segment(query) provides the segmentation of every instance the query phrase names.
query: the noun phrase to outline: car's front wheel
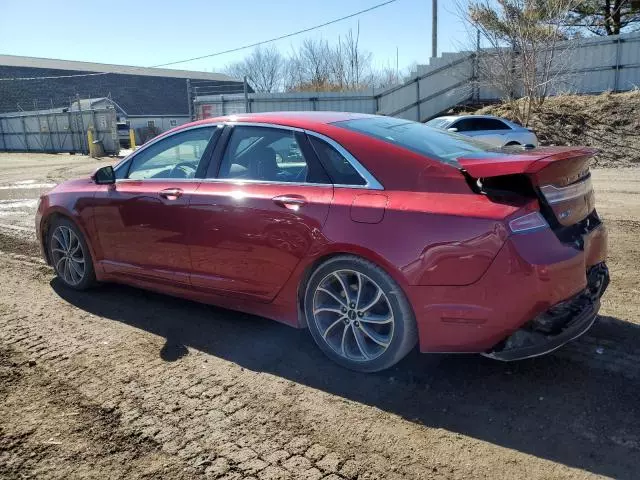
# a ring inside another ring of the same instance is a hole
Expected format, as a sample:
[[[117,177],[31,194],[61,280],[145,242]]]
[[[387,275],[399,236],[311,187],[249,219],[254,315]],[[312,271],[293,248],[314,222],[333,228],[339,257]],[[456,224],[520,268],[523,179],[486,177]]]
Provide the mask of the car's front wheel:
[[[308,327],[315,341],[325,354],[344,367],[363,372],[373,372],[385,369],[400,361],[414,346],[417,340],[417,329],[412,309],[400,287],[386,272],[376,265],[359,257],[345,255],[332,258],[320,265],[310,277],[305,293],[304,306]]]
[[[59,279],[67,286],[74,289],[81,290],[88,288],[95,283],[95,272],[87,243],[78,227],[71,221],[65,218],[57,218],[49,228],[48,243],[49,255],[54,269]]]

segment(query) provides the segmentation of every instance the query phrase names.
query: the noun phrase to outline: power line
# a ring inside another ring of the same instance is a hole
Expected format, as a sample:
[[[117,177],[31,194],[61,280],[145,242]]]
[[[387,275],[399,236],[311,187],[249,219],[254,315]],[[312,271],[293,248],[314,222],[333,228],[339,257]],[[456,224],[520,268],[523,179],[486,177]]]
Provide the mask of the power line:
[[[155,68],[168,66],[222,55],[239,51],[273,42],[305,33],[369,12],[395,2],[399,0],[388,0],[379,4],[327,22],[304,29],[277,37],[231,49],[223,51],[182,60],[175,61],[151,66],[146,68]],[[101,72],[97,73],[79,74],[56,76],[0,78],[0,81],[19,81],[42,80],[64,78],[70,78],[94,76],[106,75],[114,72]]]
[[[399,0],[389,0],[384,2],[348,15],[311,27],[291,33],[270,39],[219,52],[167,63],[152,66],[151,68],[162,67],[198,60],[235,52],[273,42],[294,36],[321,28],[374,10],[395,2]]]

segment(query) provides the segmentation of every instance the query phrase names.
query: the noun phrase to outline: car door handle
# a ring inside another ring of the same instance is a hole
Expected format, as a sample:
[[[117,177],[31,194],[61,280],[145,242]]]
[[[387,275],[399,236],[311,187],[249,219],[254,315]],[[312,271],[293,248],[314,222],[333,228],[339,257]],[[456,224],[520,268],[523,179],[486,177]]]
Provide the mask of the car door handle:
[[[287,195],[280,195],[282,196],[277,196],[272,199],[276,204],[282,207],[287,208],[294,210],[298,210],[301,207],[306,204],[306,200],[303,196]]]
[[[159,195],[163,198],[167,199],[168,200],[175,200],[182,196],[183,192],[183,190],[179,188],[169,188],[159,192]]]

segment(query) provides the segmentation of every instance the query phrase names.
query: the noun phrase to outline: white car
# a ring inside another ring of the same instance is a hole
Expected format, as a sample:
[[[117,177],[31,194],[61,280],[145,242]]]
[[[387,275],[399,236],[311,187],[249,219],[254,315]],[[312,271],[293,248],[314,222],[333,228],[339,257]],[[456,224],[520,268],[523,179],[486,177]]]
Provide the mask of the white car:
[[[502,118],[494,116],[484,115],[467,115],[463,116],[444,116],[435,118],[427,122],[426,125],[435,128],[442,129],[472,137],[500,148],[507,146],[523,146],[527,145],[538,146],[538,140],[534,131]]]

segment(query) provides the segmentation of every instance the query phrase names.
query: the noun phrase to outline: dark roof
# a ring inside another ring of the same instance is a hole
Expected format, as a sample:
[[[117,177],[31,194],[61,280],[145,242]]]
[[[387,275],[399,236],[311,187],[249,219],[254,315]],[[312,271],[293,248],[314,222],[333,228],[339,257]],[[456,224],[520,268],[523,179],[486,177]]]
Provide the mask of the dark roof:
[[[82,98],[111,97],[129,115],[187,115],[189,111],[187,95],[187,79],[191,77],[184,71],[171,71],[165,76],[158,75],[155,71],[148,75],[147,69],[135,67],[121,67],[120,70],[133,71],[137,68],[145,74],[101,72],[94,70],[73,70],[32,66],[23,66],[3,65],[1,61],[9,56],[0,56],[0,78],[23,78],[68,76],[64,78],[0,81],[0,113],[39,108],[68,107],[70,102],[78,96]],[[243,92],[243,83],[223,75],[192,72],[202,74],[193,76],[195,83],[213,87],[222,94]],[[80,77],[67,77],[89,73],[104,73],[104,74]],[[219,78],[208,80],[201,75]]]
[[[120,65],[68,60],[34,57],[29,57],[0,54],[0,65],[4,66],[23,67],[32,67],[42,69],[60,70],[69,71],[104,72],[112,73],[138,75],[180,78],[196,80],[210,80],[227,82],[232,81],[240,82],[241,80],[235,79],[225,74],[209,72],[182,70],[170,68],[160,68]]]

